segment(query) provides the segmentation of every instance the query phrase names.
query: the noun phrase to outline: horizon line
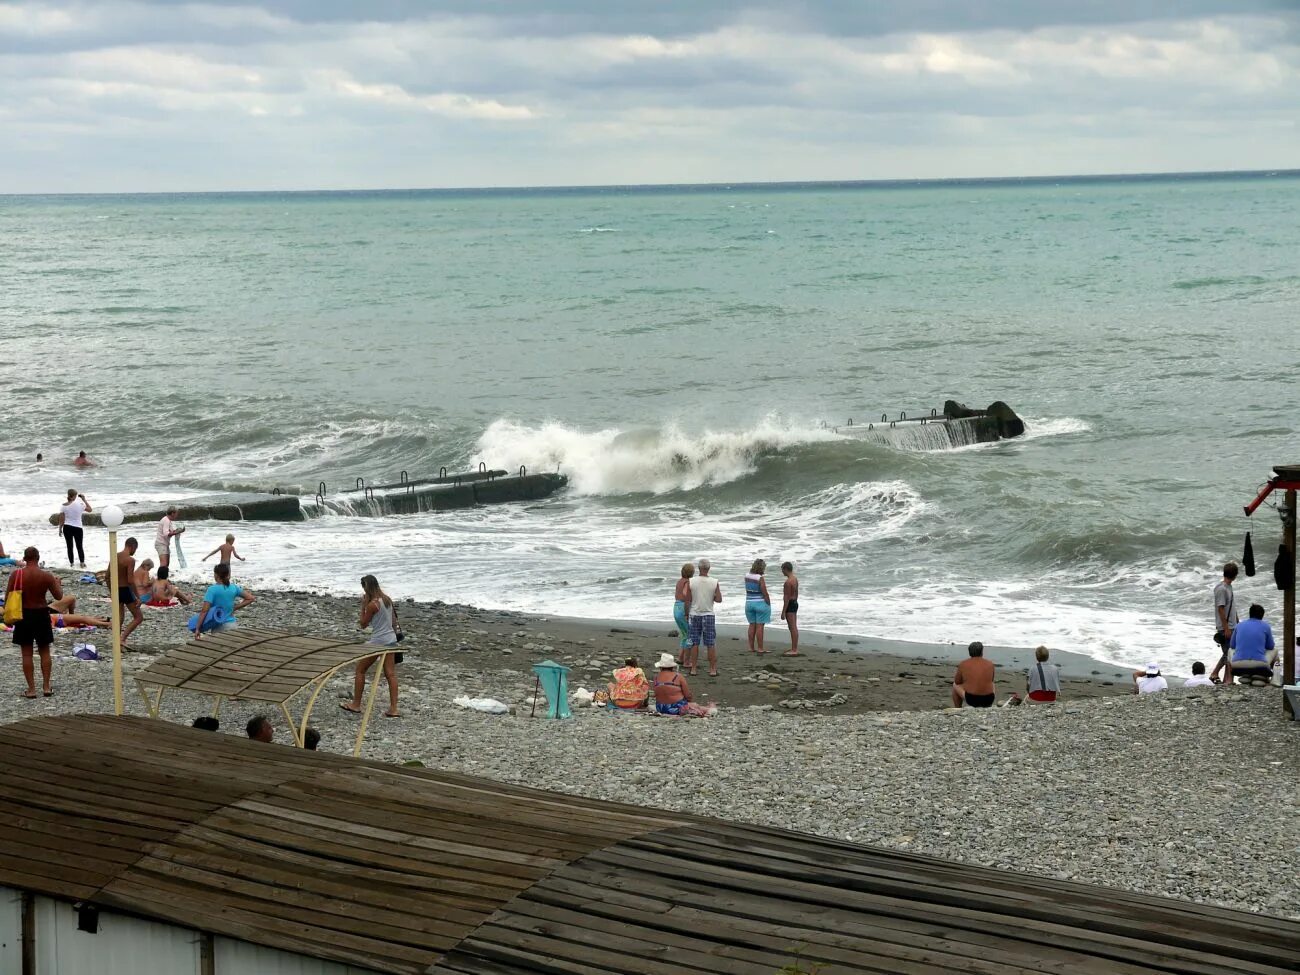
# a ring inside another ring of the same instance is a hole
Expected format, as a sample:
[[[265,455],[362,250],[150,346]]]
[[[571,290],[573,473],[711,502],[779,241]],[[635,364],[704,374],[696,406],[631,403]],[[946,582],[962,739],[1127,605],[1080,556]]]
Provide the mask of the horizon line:
[[[1260,168],[1237,170],[1173,171],[1057,174],[1009,176],[904,177],[861,179],[765,180],[716,181],[696,183],[622,183],[465,186],[314,188],[286,189],[75,191],[0,193],[0,199],[55,197],[135,197],[296,195],[354,194],[482,193],[637,191],[666,192],[674,191],[782,189],[824,187],[828,188],[913,187],[980,184],[1012,184],[1066,182],[1194,179],[1300,177],[1300,168]]]

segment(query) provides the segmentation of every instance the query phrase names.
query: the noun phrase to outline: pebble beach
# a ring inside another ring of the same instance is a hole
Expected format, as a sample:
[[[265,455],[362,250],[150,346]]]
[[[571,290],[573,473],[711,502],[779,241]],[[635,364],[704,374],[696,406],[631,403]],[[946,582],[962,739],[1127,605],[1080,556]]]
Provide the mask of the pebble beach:
[[[810,643],[803,658],[753,657],[729,637],[720,636],[722,677],[695,681],[696,697],[720,704],[711,719],[687,720],[577,708],[568,722],[530,717],[534,661],[551,658],[570,667],[571,687],[597,688],[629,652],[647,665],[676,642],[663,630],[534,617],[465,606],[402,602],[398,611],[408,635],[399,672],[402,718],[385,720],[377,707],[362,755],[386,762],[411,763],[551,790],[786,828],[969,863],[1091,882],[1300,919],[1300,723],[1285,721],[1276,690],[1221,688],[1135,698],[1113,673],[1067,679],[1061,704],[975,711],[945,709],[951,662]],[[13,700],[4,721],[44,714],[112,711],[110,644],[102,632],[58,637],[53,698]],[[319,593],[265,593],[240,617],[243,624],[343,637],[356,636],[357,601]],[[150,611],[125,659],[127,711],[145,713],[129,675],[185,639],[184,610]],[[337,707],[352,685],[343,673],[322,696],[312,717],[327,750],[350,755],[359,719]],[[163,718],[187,723],[211,707],[203,698],[174,694],[163,701]],[[484,715],[452,704],[460,695],[495,698],[512,708],[507,715]],[[240,735],[254,708],[231,702],[222,708],[222,732]],[[106,610],[102,589],[72,582],[82,613]],[[105,654],[101,663],[71,659],[73,639],[91,639]],[[1000,677],[999,696],[1024,687],[1021,672],[1007,667]],[[17,650],[6,641],[0,654],[18,692]],[[1267,847],[1242,848],[1242,835],[1268,837]]]

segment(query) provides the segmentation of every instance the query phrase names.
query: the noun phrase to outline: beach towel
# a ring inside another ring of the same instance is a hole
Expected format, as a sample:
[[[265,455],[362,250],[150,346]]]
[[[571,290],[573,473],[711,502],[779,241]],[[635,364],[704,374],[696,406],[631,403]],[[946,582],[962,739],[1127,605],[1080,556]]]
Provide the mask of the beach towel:
[[[453,699],[453,703],[461,707],[491,714],[506,714],[510,711],[507,705],[495,699],[483,698],[469,698],[466,694]]]
[[[19,564],[17,560],[11,557],[6,557],[0,560],[0,566],[13,566]]]

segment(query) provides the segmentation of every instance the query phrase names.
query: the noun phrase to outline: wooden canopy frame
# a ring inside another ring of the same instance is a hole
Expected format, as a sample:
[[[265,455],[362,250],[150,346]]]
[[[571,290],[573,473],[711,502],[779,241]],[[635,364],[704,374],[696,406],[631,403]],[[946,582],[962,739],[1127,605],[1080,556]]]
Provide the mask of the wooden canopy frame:
[[[217,717],[224,700],[258,701],[278,705],[288,724],[296,745],[302,748],[310,716],[320,693],[340,669],[370,657],[397,653],[397,647],[386,648],[353,642],[314,638],[284,631],[242,628],[232,631],[207,635],[168,653],[135,676],[139,693],[151,717],[158,718],[163,695],[168,688],[208,695],[214,700],[212,715]],[[372,712],[382,672],[381,661],[366,702],[352,756],[358,757]],[[289,703],[303,691],[309,692],[299,721],[294,719]]]

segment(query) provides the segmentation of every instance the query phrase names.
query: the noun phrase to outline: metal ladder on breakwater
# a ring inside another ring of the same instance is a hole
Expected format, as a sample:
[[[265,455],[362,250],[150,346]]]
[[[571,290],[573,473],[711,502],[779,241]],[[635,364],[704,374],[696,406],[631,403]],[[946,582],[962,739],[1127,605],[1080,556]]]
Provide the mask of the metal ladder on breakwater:
[[[500,478],[517,477],[522,479],[528,476],[527,467],[522,464],[515,475],[504,469],[489,469],[484,461],[480,463],[476,471],[449,473],[447,466],[440,467],[437,477],[412,478],[407,470],[401,470],[398,481],[382,484],[367,483],[365,477],[356,477],[354,488],[338,492],[338,496],[344,499],[357,496],[366,501],[376,501],[376,492],[398,492],[413,495],[418,488],[442,485],[459,487],[464,484],[486,481],[490,483]],[[328,493],[326,481],[320,480],[315,497],[317,505],[323,507]]]

